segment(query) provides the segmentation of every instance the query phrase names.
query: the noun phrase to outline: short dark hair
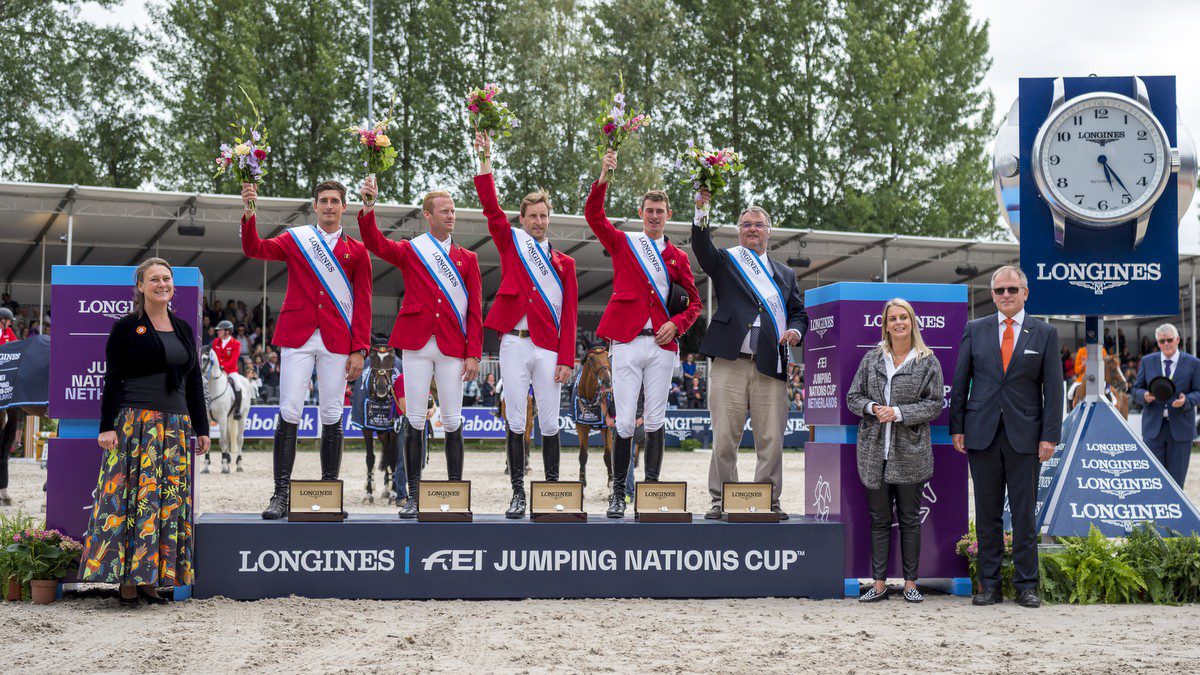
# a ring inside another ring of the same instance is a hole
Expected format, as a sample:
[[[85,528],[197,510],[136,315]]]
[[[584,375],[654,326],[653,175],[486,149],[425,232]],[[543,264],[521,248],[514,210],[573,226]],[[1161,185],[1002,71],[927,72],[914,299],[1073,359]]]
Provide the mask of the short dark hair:
[[[644,207],[645,202],[649,201],[658,202],[665,202],[667,205],[667,209],[670,210],[670,204],[668,195],[665,191],[656,189],[645,192],[642,197],[639,209]]]
[[[320,183],[314,188],[313,195],[314,202],[318,199],[321,192],[333,190],[339,192],[341,203],[346,204],[346,188],[341,182],[333,180],[327,180]]]

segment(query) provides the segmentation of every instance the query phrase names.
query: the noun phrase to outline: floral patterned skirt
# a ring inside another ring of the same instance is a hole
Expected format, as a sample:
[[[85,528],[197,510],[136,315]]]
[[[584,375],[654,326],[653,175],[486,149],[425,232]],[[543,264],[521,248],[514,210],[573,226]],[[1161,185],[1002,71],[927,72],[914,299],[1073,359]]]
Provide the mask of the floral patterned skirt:
[[[85,539],[80,568],[81,580],[91,582],[163,586],[190,585],[193,581],[193,556],[191,456],[187,441],[194,435],[189,416],[142,409],[122,408],[116,421],[117,444],[102,460],[93,509]]]

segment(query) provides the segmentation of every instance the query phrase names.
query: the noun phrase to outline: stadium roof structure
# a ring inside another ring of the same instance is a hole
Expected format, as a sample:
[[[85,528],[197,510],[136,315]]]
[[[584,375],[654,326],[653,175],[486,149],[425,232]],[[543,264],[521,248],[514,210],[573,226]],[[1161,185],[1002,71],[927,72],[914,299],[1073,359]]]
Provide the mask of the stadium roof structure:
[[[210,296],[251,300],[267,293],[271,307],[279,307],[285,283],[285,266],[247,259],[241,252],[238,225],[243,208],[239,196],[0,181],[0,283],[28,304],[38,292],[52,265],[66,263],[69,243],[71,264],[132,265],[154,253],[177,265],[200,267]],[[989,311],[988,275],[998,267],[1018,262],[1017,242],[778,228],[772,233],[771,254],[794,268],[803,290],[837,281],[877,281],[970,284],[973,312]],[[611,295],[611,267],[604,251],[580,215],[554,214],[551,227],[552,244],[577,259],[581,312],[599,313]],[[454,240],[479,255],[485,299],[492,298],[499,284],[499,259],[480,209],[458,209]],[[265,237],[281,233],[287,228],[308,222],[313,210],[311,200],[264,197],[258,200],[259,233]],[[378,204],[375,211],[382,230],[391,237],[410,237],[425,230],[420,205]],[[390,264],[374,259],[376,316],[394,316],[404,288],[400,274]],[[1200,255],[1180,255],[1182,292],[1186,294]],[[610,216],[619,229],[637,228],[636,212],[610,206]],[[672,221],[665,228],[673,243],[690,245],[690,224]],[[736,229],[725,225],[714,232],[719,247],[736,244]],[[342,222],[347,231],[356,237],[358,203],[352,202]],[[693,261],[693,267],[702,297],[706,295],[707,278]],[[204,228],[202,236],[181,235],[179,226]],[[509,212],[510,221],[517,224],[516,212]]]

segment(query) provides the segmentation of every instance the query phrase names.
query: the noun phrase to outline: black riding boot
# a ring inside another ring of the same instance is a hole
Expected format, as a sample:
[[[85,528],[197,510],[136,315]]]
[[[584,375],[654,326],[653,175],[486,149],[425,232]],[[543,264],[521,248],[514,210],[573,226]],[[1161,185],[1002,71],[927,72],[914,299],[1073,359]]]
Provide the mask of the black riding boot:
[[[511,471],[510,480],[513,494],[510,506],[507,510],[505,516],[510,519],[519,519],[525,515],[527,501],[524,483],[524,436],[506,429],[506,451]]]
[[[404,433],[403,455],[399,460],[405,462],[406,474],[408,485],[408,498],[399,514],[400,518],[407,519],[416,518],[418,513],[418,485],[420,481],[423,465],[423,459],[424,444],[423,431],[408,425]]]
[[[342,421],[334,423],[322,425],[322,433],[320,449],[320,459],[322,480],[336,480],[340,472],[340,466],[342,455],[343,436]]]
[[[268,507],[262,514],[263,519],[280,519],[286,514],[289,504],[290,479],[295,460],[297,433],[298,425],[278,419],[274,437],[273,454],[274,492]]]
[[[610,497],[609,507],[606,515],[610,518],[624,518],[626,506],[625,499],[625,486],[631,451],[632,439],[623,437],[616,432],[612,456],[613,474],[612,493]]]
[[[655,431],[646,433],[645,456],[644,468],[646,481],[651,482],[658,482],[665,448],[665,427]]]
[[[548,481],[559,481],[560,453],[560,437],[557,433],[550,436],[543,436],[542,443],[542,449],[545,479]]]
[[[463,432],[461,427],[453,432],[445,431],[445,451],[447,466],[448,480],[455,481],[462,480],[464,459]],[[517,461],[517,465],[523,465],[523,456]],[[513,474],[518,471],[514,467]]]
[[[234,418],[239,420],[243,418],[241,411],[242,397],[243,395],[241,389],[234,388],[234,397],[233,408]]]

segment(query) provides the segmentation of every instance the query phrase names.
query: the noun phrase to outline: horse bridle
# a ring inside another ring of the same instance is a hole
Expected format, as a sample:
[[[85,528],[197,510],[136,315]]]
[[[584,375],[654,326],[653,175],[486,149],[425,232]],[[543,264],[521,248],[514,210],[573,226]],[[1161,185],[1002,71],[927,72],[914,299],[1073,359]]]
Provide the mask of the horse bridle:
[[[205,365],[204,371],[206,382],[212,379],[208,372],[210,369],[215,368],[219,369],[219,363],[215,358],[213,351],[210,349],[204,357]],[[213,396],[209,396],[207,392],[207,385],[205,388],[206,408],[211,401],[222,397],[230,386],[228,376],[225,387],[217,394]]]

